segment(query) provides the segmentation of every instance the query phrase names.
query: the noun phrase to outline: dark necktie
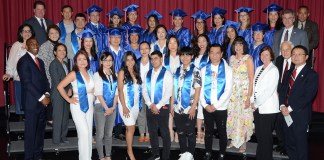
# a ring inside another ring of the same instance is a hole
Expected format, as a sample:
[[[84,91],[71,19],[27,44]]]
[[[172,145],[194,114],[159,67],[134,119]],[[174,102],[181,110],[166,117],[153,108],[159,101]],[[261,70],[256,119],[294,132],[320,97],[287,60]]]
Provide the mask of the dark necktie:
[[[299,29],[304,30],[303,21],[301,24],[301,28]]]
[[[281,79],[281,83],[285,75],[288,70],[288,65],[289,67],[288,60],[284,60],[286,61],[286,63],[283,74]]]
[[[39,70],[41,71],[41,68],[37,57],[35,57],[35,62]]]
[[[286,30],[286,32],[284,36],[284,41],[288,41],[288,32],[290,31]]]
[[[288,100],[290,93],[295,81],[296,75],[296,70],[298,69],[295,68],[292,73],[289,80],[289,84],[287,92],[286,100],[286,104],[288,104]]]
[[[44,30],[46,33],[45,23],[44,25],[44,21],[45,20],[41,19],[41,26]]]

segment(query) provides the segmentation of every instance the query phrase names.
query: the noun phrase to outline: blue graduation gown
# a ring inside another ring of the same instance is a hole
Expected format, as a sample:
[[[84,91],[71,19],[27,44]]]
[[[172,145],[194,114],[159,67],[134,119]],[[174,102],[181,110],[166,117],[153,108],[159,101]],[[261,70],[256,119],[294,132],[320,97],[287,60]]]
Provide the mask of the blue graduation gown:
[[[126,30],[126,34],[124,31],[122,38],[123,36],[123,40],[121,41],[122,47],[126,47],[128,44],[128,30],[132,27],[133,27],[133,25],[132,25],[128,22],[125,22],[122,27],[122,28]],[[135,24],[134,26],[139,27],[142,28],[139,24]]]
[[[168,33],[169,37],[171,35],[175,35],[177,36],[180,43],[180,48],[181,48],[185,46],[190,46],[191,35],[189,29],[184,27],[182,27],[177,31],[175,32],[173,29],[169,30]]]
[[[209,31],[208,35],[210,42],[210,44],[214,44],[216,43],[222,45],[226,35],[226,28],[227,27],[224,26],[220,27],[217,31],[215,26],[212,30]]]
[[[96,62],[92,56],[88,58],[90,58],[90,70],[91,70],[93,74],[97,72],[99,68],[99,58],[97,58]]]
[[[269,30],[265,32],[264,39],[264,43],[268,44],[271,48],[273,44],[273,37],[276,31],[274,28],[273,30]]]
[[[149,32],[145,30],[143,30],[141,35],[141,39],[140,42],[146,41],[150,44],[155,42],[157,40],[156,36],[154,32]]]
[[[259,54],[260,56],[260,52],[263,47],[268,46],[267,44],[263,43],[259,45],[255,48],[254,49],[254,44],[252,44],[254,43],[250,44],[249,49],[249,53],[253,59],[254,65],[254,71],[256,71],[257,67],[262,66],[260,65],[264,65],[263,64],[261,60]]]
[[[244,31],[240,29],[238,31],[238,35],[243,37],[249,46],[252,42],[251,32],[251,28],[246,28]]]
[[[132,45],[128,45],[124,48],[126,52],[127,51],[130,51],[134,53],[136,57],[136,60],[140,58],[141,57],[141,53],[140,52],[139,47],[135,50],[130,46]]]
[[[90,22],[86,24],[85,28],[89,28],[90,29],[97,34],[95,36],[97,48],[98,49],[97,52],[98,57],[100,57],[103,50],[103,49],[107,47],[107,43],[108,43],[107,37],[105,33],[107,29],[103,24],[99,23],[98,24],[98,28],[94,26],[91,22]]]

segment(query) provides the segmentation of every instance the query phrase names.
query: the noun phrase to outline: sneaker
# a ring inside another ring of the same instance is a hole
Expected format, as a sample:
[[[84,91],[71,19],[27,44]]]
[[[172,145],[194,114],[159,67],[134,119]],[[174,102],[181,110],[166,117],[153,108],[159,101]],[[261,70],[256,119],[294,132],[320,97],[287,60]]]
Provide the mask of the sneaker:
[[[186,159],[184,160],[194,160],[194,159],[193,155],[189,152],[186,152]]]
[[[188,152],[183,152],[185,153],[179,154],[180,158],[177,160],[186,160],[186,157]]]

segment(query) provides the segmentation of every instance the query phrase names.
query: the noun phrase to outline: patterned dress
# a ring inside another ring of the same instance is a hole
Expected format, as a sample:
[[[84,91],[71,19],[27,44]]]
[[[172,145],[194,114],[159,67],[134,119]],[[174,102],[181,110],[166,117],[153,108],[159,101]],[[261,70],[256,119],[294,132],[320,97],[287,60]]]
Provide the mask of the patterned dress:
[[[252,108],[244,109],[246,99],[248,99],[248,93],[249,83],[247,65],[247,61],[250,55],[244,55],[241,59],[237,59],[234,55],[230,57],[229,63],[233,70],[233,86],[229,104],[228,107],[227,132],[228,139],[232,139],[231,144],[238,148],[245,142],[249,141],[253,133],[253,113]]]

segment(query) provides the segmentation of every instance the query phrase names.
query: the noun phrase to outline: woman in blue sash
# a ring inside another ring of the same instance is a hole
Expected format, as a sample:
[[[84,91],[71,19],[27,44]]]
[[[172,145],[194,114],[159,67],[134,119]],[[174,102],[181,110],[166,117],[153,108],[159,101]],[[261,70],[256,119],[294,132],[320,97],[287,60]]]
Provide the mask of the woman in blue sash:
[[[115,111],[118,98],[117,82],[117,78],[116,74],[114,70],[114,62],[113,55],[108,52],[102,52],[100,59],[100,66],[98,72],[95,73],[94,77],[94,81],[96,85],[94,91],[97,98],[95,103],[94,112],[94,116],[96,127],[96,146],[99,157],[100,160],[111,160],[112,137],[112,133],[115,120],[116,116],[116,111]],[[105,145],[105,151],[106,155],[105,156],[103,148]]]
[[[95,33],[91,30],[90,29],[86,29],[78,34],[79,37],[81,37],[81,50],[87,51],[86,52],[89,58],[90,62],[89,66],[92,73],[94,74],[98,70],[99,66],[98,59],[96,51],[94,37]]]
[[[159,51],[163,54],[165,54],[167,49],[166,45],[167,37],[167,28],[163,25],[158,25],[155,30],[156,31],[154,31],[157,37],[157,40],[153,43],[151,43],[151,47],[150,45],[151,51],[149,52]]]
[[[118,75],[118,85],[119,99],[118,103],[119,107],[118,108],[120,115],[122,118],[126,127],[126,135],[127,151],[128,157],[132,160],[136,159],[135,158],[132,148],[133,138],[135,130],[135,125],[137,118],[142,106],[142,86],[141,88],[142,81],[140,76],[140,72],[136,63],[136,58],[134,53],[129,51],[124,54],[123,59],[122,67]]]
[[[254,11],[254,9],[246,7],[241,7],[235,10],[236,13],[237,11],[238,17],[238,21],[240,24],[240,26],[238,30],[238,36],[242,36],[248,44],[248,45],[252,42],[251,27],[250,17],[249,13],[253,11]]]
[[[125,48],[126,51],[130,51],[134,53],[136,58],[136,60],[140,58],[141,56],[140,50],[139,47],[140,33],[142,32],[142,28],[141,28],[134,26],[132,27],[128,30],[128,44]]]
[[[70,103],[70,109],[72,116],[74,122],[77,130],[78,142],[79,160],[87,160],[91,159],[92,153],[92,136],[93,114],[93,106],[95,97],[94,96],[94,83],[91,72],[89,72],[89,65],[90,61],[88,56],[86,52],[82,50],[79,50],[74,58],[74,65],[72,70],[59,84],[57,88],[61,95],[66,101]],[[64,89],[64,88],[71,83],[72,84],[73,96],[69,97]]]
[[[224,52],[223,57],[228,63],[231,55],[231,46],[233,43],[233,42],[238,35],[237,31],[237,27],[236,29],[235,25],[228,25],[226,30],[226,34],[224,42],[222,46],[224,48]],[[229,22],[228,20],[227,22]]]
[[[183,47],[180,51],[180,57],[182,64],[176,71],[174,75],[174,97],[171,101],[171,106],[174,106],[174,120],[177,128],[177,132],[179,137],[179,141],[181,154],[180,155],[180,159],[192,160],[195,151],[196,141],[195,131],[196,119],[196,110],[199,99],[200,90],[201,86],[201,78],[199,69],[195,65],[191,63],[194,56],[193,50],[189,47]]]
[[[282,7],[278,5],[273,3],[266,7],[263,11],[265,13],[267,13],[267,24],[269,24],[269,30],[265,32],[264,43],[265,43],[272,47],[273,41],[273,37],[275,32],[279,30],[283,27],[282,18],[281,20],[280,14],[279,12],[283,9]]]
[[[156,36],[154,32],[154,31],[158,24],[159,26],[159,22],[162,18],[162,15],[157,12],[156,10],[152,10],[151,12],[147,14],[144,18],[148,19],[147,20],[147,29],[142,31],[141,42],[146,41],[150,44],[155,42],[156,40]]]
[[[268,26],[267,24],[257,23],[253,25],[252,24],[253,38],[253,43],[250,44],[249,49],[249,53],[252,58],[253,58],[254,66],[254,68],[255,72],[257,68],[263,64],[260,57],[260,50],[266,46],[268,46],[267,44],[263,42],[264,37],[265,35],[265,31]]]
[[[211,11],[212,19],[213,23],[212,24],[214,28],[213,29],[209,31],[208,35],[210,42],[210,44],[218,44],[222,45],[223,44],[226,32],[226,27],[224,26],[226,21],[226,20],[224,16],[225,15],[227,11],[226,10],[221,8],[216,7]]]

